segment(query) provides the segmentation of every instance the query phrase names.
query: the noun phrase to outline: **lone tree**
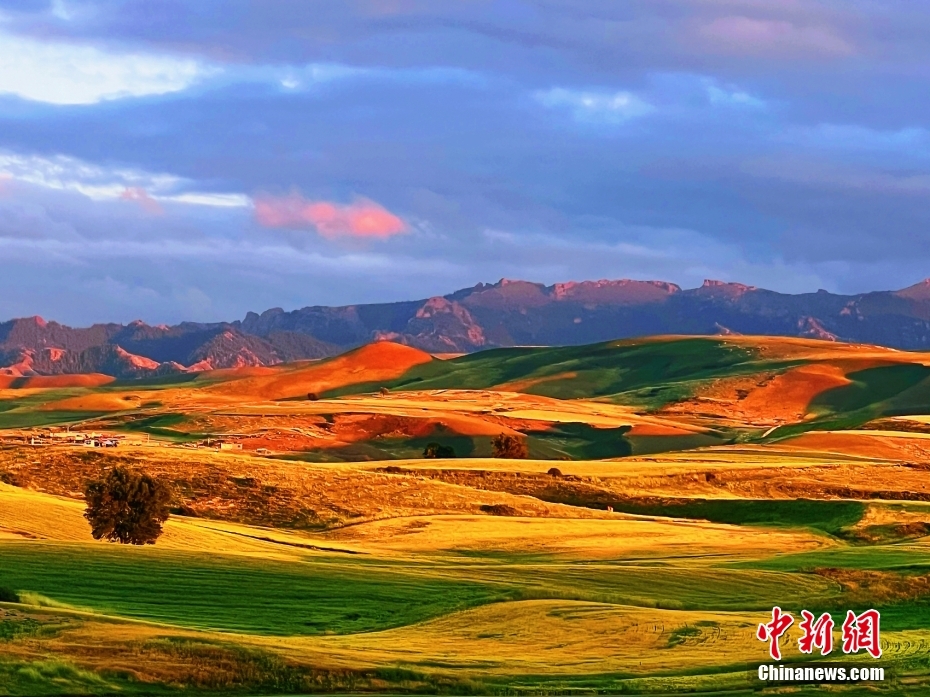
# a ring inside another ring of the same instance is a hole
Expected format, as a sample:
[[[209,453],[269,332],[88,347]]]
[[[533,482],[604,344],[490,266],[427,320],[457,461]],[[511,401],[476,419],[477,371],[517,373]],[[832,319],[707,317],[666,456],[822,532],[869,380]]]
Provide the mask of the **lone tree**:
[[[455,458],[456,456],[453,447],[440,444],[436,442],[429,442],[426,447],[423,454],[423,458],[429,458],[433,459],[438,458]]]
[[[143,473],[135,472],[122,467],[115,467],[101,479],[89,482],[85,490],[86,509],[84,516],[91,524],[93,537],[126,544],[154,544],[162,532],[162,525],[169,517],[170,490],[166,483]]]
[[[520,459],[526,459],[528,456],[528,449],[525,441],[515,436],[505,433],[501,433],[492,440],[493,456],[497,458]]]

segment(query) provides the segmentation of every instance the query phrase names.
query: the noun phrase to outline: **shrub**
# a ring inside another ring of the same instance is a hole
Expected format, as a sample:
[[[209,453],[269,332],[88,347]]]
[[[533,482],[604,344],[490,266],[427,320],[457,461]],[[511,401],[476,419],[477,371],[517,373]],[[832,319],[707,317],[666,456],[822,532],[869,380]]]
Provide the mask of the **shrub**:
[[[4,587],[0,587],[0,602],[11,603],[17,603],[21,602],[19,595],[14,591],[8,588]]]
[[[490,441],[494,452],[493,456],[497,458],[520,459],[526,459],[528,456],[528,449],[525,441],[510,434],[502,433]]]
[[[309,392],[307,395],[307,399],[311,401],[317,401],[319,398],[318,394],[313,392]]]
[[[12,471],[5,470],[0,472],[0,482],[11,486],[26,487],[27,482],[20,474]]]
[[[552,476],[556,477],[560,477],[563,475],[562,474],[561,470],[555,467],[553,467],[549,469],[547,473]]]
[[[126,544],[153,544],[162,532],[162,524],[169,518],[171,493],[167,484],[146,474],[131,471],[122,467],[115,467],[102,479],[89,482],[85,490],[86,510],[84,515],[91,525],[93,537]]]
[[[386,387],[382,387],[379,389],[379,393],[381,396],[385,396],[389,394],[389,389]]]
[[[513,507],[505,504],[485,504],[480,506],[481,511],[492,515],[505,516],[516,516],[520,515],[519,511]]]
[[[436,442],[430,442],[426,447],[423,453],[423,457],[432,459],[439,458],[456,458],[454,449],[450,446],[446,446]]]

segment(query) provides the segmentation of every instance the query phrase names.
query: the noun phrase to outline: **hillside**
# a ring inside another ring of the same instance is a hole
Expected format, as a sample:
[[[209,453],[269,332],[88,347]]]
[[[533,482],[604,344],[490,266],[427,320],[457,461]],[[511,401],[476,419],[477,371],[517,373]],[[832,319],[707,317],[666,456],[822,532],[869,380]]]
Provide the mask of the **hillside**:
[[[375,340],[388,340],[437,354],[462,353],[511,346],[572,346],[647,335],[751,335],[788,336],[872,344],[910,350],[930,349],[930,279],[902,290],[839,296],[825,291],[798,295],[782,294],[736,283],[706,281],[702,287],[688,290],[667,282],[620,280],[546,285],[506,279],[423,300],[338,307],[313,306],[287,312],[277,308],[230,322],[150,326],[138,320],[127,325],[100,324],[87,328],[73,328],[37,317],[0,322],[0,373],[14,377],[98,372],[121,378],[144,377],[215,369],[261,366],[332,356]]]
[[[260,450],[318,462],[386,460],[418,457],[429,442],[444,442],[460,456],[481,457],[491,454],[491,439],[502,432],[525,438],[532,457],[542,459],[610,458],[734,444],[762,444],[842,430],[842,447],[820,434],[817,444],[876,453],[926,455],[921,430],[930,430],[912,421],[926,413],[930,397],[930,353],[907,352],[867,345],[798,338],[735,336],[701,337],[665,336],[565,347],[521,347],[494,349],[442,360],[406,345],[381,340],[329,359],[161,376],[145,381],[125,379],[114,382],[102,375],[6,378],[1,384],[0,429],[82,422],[82,428],[152,435],[186,443],[230,437],[250,451]],[[912,435],[890,437],[886,431]]]
[[[926,650],[930,603],[930,354],[807,338],[726,335],[653,337],[565,347],[500,348],[444,359],[403,344],[380,341],[322,360],[117,380],[101,374],[0,378],[0,590],[13,602],[0,601],[0,695],[122,694],[195,696],[241,694],[685,694],[760,694],[746,666],[768,660],[767,646],[754,635],[775,604],[794,615],[811,608],[840,620],[850,607],[880,610],[883,661],[914,694],[927,693]],[[138,548],[94,540],[83,514],[85,484],[116,465],[143,470],[171,487],[172,515],[156,545]],[[500,458],[491,441],[502,433],[525,441],[528,458]],[[802,660],[794,625],[782,644],[788,661]],[[116,439],[119,447],[86,447],[89,434]],[[441,457],[429,457],[432,443],[448,448]],[[836,694],[874,694],[858,685]]]

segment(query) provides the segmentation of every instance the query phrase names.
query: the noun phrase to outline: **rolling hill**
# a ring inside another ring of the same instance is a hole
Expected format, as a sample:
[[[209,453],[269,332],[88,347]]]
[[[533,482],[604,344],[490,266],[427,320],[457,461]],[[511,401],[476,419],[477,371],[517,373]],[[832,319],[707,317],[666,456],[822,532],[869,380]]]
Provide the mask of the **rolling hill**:
[[[0,599],[0,695],[457,694],[760,694],[748,665],[768,660],[768,646],[754,637],[775,604],[798,617],[804,608],[841,618],[848,609],[873,607],[881,612],[882,663],[914,694],[926,694],[930,577],[930,354],[819,339],[733,335],[662,336],[557,347],[507,347],[443,358],[404,344],[380,340],[322,360],[116,379],[102,374],[0,377]],[[142,470],[171,487],[172,513],[157,544],[138,548],[94,540],[83,514],[85,484],[116,465]],[[529,458],[502,458],[490,444],[501,433],[525,440]],[[782,645],[787,661],[802,661],[794,625]],[[119,447],[89,447],[79,437],[96,433],[119,439]],[[875,694],[871,686],[856,685],[837,694]],[[430,458],[430,442],[453,448]]]

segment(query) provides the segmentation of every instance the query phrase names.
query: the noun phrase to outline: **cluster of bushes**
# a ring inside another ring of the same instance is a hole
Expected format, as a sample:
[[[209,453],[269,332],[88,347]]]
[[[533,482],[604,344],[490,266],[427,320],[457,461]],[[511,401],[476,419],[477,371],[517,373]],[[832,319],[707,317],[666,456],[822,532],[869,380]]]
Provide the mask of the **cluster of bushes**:
[[[491,440],[493,456],[497,458],[514,459],[525,459],[529,457],[528,448],[525,441],[513,435],[502,433]]]
[[[493,458],[524,459],[530,457],[525,440],[510,434],[502,433],[491,440]],[[456,454],[453,447],[436,442],[429,442],[423,452],[423,458],[432,459],[455,458]]]
[[[422,456],[429,459],[450,458],[455,458],[456,455],[453,447],[444,445],[437,442],[431,442],[427,444]]]

